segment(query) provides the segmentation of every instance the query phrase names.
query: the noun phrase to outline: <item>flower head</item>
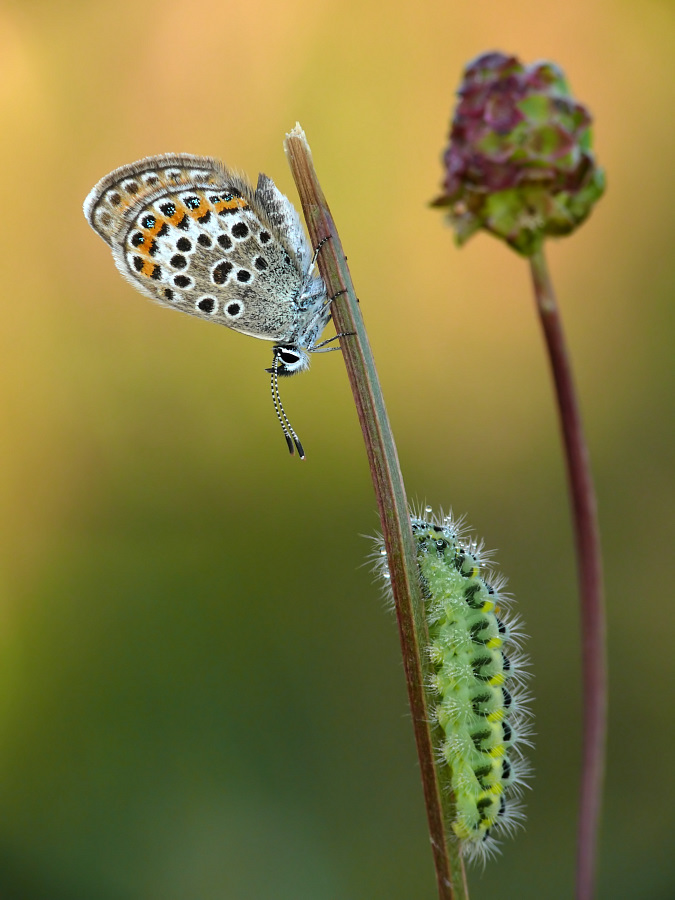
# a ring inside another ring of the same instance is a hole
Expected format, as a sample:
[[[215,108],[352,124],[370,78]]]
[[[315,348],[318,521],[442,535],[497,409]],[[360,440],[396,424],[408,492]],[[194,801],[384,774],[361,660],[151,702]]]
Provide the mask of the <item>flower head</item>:
[[[442,194],[432,205],[446,208],[460,245],[482,227],[527,256],[535,251],[546,236],[565,235],[574,230],[587,216],[604,189],[604,173],[597,165],[591,150],[590,112],[571,97],[563,72],[551,62],[537,62],[525,67],[516,57],[494,52],[478,56],[465,70],[450,131],[450,141],[443,157],[445,171]]]

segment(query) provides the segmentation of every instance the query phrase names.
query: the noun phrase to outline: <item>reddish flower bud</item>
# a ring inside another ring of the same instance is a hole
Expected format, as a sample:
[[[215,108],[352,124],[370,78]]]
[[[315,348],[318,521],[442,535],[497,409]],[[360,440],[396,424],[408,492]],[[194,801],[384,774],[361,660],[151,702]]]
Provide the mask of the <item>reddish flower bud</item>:
[[[551,62],[538,62],[525,67],[516,57],[494,52],[478,57],[466,67],[450,132],[450,142],[443,158],[445,167],[444,192],[432,205],[446,208],[460,245],[482,227],[525,255],[533,254],[546,236],[570,234],[586,217],[604,189],[604,173],[597,165],[591,151],[590,112],[571,97],[563,72]]]

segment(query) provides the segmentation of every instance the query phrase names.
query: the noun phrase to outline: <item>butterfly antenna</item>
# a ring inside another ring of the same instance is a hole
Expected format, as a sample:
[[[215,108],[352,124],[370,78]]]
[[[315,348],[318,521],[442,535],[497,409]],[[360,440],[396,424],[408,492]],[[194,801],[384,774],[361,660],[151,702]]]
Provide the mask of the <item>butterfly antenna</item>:
[[[275,355],[271,372],[271,393],[276,414],[281,426],[291,455],[294,455],[295,449],[282,414],[283,408],[280,398],[278,388],[278,377],[277,373],[278,359]]]
[[[285,437],[290,454],[294,455],[296,447],[301,460],[305,458],[304,449],[285,412],[280,396],[278,384],[278,367],[280,363],[277,353],[275,353],[271,375],[271,390],[274,407]]]

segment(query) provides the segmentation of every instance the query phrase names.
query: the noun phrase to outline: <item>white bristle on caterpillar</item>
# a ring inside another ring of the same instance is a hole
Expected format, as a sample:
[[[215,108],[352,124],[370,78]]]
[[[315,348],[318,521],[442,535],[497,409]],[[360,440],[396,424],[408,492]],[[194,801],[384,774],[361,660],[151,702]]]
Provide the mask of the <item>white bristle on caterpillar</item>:
[[[506,580],[486,568],[490,556],[479,542],[466,538],[460,522],[449,516],[432,517],[428,506],[422,515],[411,516],[429,633],[428,657],[432,670],[426,687],[431,715],[442,736],[436,759],[440,780],[452,789],[442,796],[452,830],[459,841],[465,858],[483,861],[498,851],[500,838],[513,832],[524,818],[519,799],[530,770],[521,749],[530,743],[528,697],[522,685],[528,676],[527,661],[519,648],[524,637],[518,618],[508,616],[509,598],[502,592]],[[385,589],[391,593],[387,560],[381,539],[374,554],[376,571],[385,579]]]

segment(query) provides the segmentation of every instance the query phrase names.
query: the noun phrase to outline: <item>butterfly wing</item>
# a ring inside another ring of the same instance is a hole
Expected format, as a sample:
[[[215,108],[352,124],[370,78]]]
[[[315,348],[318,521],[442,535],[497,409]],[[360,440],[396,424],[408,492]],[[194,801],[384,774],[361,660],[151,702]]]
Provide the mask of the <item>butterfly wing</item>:
[[[297,301],[306,278],[306,252],[299,243],[295,227],[287,234],[290,220],[287,208],[282,216],[274,212],[289,206],[302,233],[296,211],[268,178],[267,193],[275,198],[271,215],[245,178],[229,170],[219,160],[185,154],[168,154],[149,158],[119,168],[100,181],[89,194],[84,205],[85,216],[96,232],[110,245],[117,268],[131,284],[156,302],[264,339],[284,342],[297,332],[299,313]]]
[[[312,257],[312,252],[308,242],[297,211],[287,197],[280,192],[272,180],[267,176],[261,173],[258,178],[255,196],[259,204],[265,211],[270,221],[278,231],[284,234],[287,242],[293,251],[303,272],[309,274]]]

